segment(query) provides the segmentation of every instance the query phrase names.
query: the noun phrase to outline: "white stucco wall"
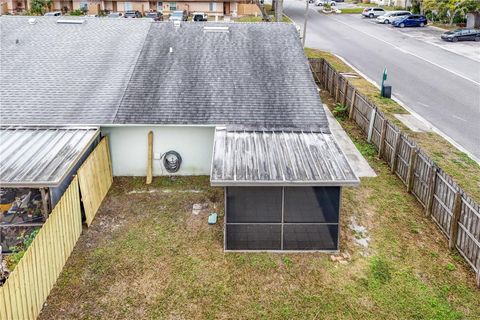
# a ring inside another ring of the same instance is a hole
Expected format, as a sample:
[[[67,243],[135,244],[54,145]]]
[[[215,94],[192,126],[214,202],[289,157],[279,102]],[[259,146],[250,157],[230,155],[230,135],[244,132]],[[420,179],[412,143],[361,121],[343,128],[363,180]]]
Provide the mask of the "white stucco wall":
[[[114,176],[145,176],[147,168],[147,157],[148,133],[150,130],[154,132],[153,145],[153,151],[154,155],[153,166],[153,172],[154,176],[164,175],[168,174],[163,165],[163,160],[156,160],[155,155],[159,155],[171,150],[177,151],[182,156],[182,163],[179,172],[175,173],[177,175],[209,175],[210,173],[214,134],[214,127],[208,127],[168,126],[146,127],[133,126],[127,127],[102,127],[102,134],[107,135],[109,139],[112,162],[112,167]]]

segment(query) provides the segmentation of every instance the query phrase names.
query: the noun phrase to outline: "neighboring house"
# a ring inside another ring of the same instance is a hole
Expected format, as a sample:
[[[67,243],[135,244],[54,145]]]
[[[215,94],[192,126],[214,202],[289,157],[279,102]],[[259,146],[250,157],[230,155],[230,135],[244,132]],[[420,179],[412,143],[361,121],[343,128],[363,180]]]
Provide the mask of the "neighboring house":
[[[374,0],[370,1],[379,5],[393,6],[395,7],[408,8],[412,6],[411,1],[412,0]]]
[[[11,13],[9,14],[16,13],[20,13],[26,11],[29,7],[29,0],[3,0],[1,1],[0,2],[0,14],[4,14]]]
[[[178,1],[169,1],[167,2],[159,1],[82,1],[74,0],[72,3],[72,9],[78,9],[82,7],[89,9],[89,13],[96,12],[100,10],[107,10],[115,12],[124,12],[128,10],[137,10],[141,12],[155,11],[159,11],[167,14],[176,10],[187,10],[189,13],[197,11],[204,12],[211,15],[230,15],[237,11],[237,5],[245,1],[240,0],[230,1],[215,0],[211,1],[200,0]]]
[[[148,133],[153,132],[153,175],[210,175],[211,185],[225,187],[225,250],[307,250],[338,251],[341,187],[358,185],[359,181],[333,137],[296,29],[293,25],[280,23],[235,23],[223,24],[183,23],[178,26],[168,22],[153,23],[145,19],[106,19],[82,18],[78,24],[58,23],[56,18],[41,17],[32,22],[29,17],[2,17],[2,49],[0,89],[2,126],[46,126],[67,125],[99,127],[102,135],[109,137],[113,176],[145,176],[147,171]],[[167,151],[175,151],[181,156],[182,162],[169,159],[180,166],[178,171],[169,173],[165,164]]]

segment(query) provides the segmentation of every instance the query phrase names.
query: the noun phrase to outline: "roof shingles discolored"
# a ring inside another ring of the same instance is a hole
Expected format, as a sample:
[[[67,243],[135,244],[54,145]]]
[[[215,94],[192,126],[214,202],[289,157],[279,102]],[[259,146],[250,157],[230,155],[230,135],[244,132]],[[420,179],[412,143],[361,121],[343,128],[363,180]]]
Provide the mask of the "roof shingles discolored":
[[[56,17],[35,17],[35,23],[29,24],[30,17],[0,17],[1,34],[0,119],[2,125],[54,125],[165,124],[220,125],[235,129],[258,130],[304,130],[328,132],[328,123],[307,61],[294,25],[281,23],[183,23],[178,28],[171,22],[153,23],[147,19],[115,19],[81,18],[86,21],[81,24],[59,24]],[[207,31],[206,27],[229,27],[227,32]]]
[[[1,48],[0,52],[1,58],[0,91],[1,123],[13,125],[80,124],[84,125],[112,123],[114,116],[151,24],[149,19],[134,22],[129,19],[115,19],[81,18],[86,21],[82,24],[59,24],[56,17],[39,17],[3,16],[0,20]],[[34,19],[34,23],[29,23],[29,19]],[[69,18],[62,16],[62,21]]]
[[[171,23],[157,23],[152,25],[115,119],[115,123],[143,123],[227,125],[231,128],[266,130],[276,129],[328,131],[328,123],[321,104],[307,60],[304,55],[296,30],[293,25],[278,23],[243,23],[221,24],[229,30],[213,32],[204,29],[218,24],[184,23],[178,28]]]

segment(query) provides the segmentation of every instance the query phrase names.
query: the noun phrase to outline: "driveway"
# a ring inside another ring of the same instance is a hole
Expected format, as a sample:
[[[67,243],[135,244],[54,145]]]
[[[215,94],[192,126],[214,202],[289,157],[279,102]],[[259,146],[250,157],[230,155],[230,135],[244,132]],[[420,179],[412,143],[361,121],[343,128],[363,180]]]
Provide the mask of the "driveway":
[[[377,24],[368,19],[364,19],[359,15],[325,15],[317,12],[317,7],[310,8],[308,21],[306,46],[332,52],[344,58],[366,76],[379,84],[384,67],[388,69],[388,81],[393,87],[394,96],[398,99],[412,112],[425,119],[444,135],[450,137],[456,145],[467,151],[479,161],[480,157],[480,136],[478,132],[480,121],[480,43],[443,43],[438,37],[441,31],[435,28],[411,28],[399,29]],[[299,25],[303,26],[305,2],[296,0],[285,0],[285,13]]]

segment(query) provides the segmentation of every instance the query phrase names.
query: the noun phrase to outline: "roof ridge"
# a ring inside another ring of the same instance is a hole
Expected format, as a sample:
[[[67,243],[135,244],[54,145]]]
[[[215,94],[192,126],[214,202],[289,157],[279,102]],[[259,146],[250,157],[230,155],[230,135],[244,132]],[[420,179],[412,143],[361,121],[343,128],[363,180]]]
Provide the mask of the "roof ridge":
[[[145,32],[145,35],[143,39],[142,47],[139,51],[135,58],[135,63],[131,65],[133,66],[131,68],[130,75],[123,89],[123,91],[122,96],[117,105],[116,108],[114,115],[113,115],[111,123],[115,123],[119,110],[126,95],[127,90],[131,81],[137,66],[141,55],[146,46],[146,41],[147,39],[153,24],[153,22],[152,22],[149,27],[147,32]]]

